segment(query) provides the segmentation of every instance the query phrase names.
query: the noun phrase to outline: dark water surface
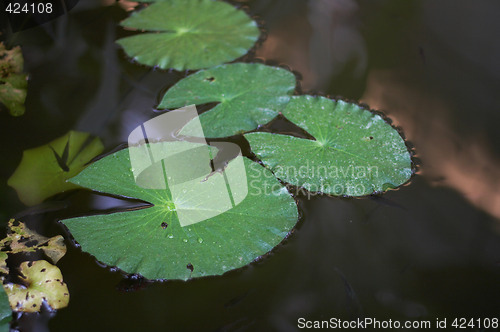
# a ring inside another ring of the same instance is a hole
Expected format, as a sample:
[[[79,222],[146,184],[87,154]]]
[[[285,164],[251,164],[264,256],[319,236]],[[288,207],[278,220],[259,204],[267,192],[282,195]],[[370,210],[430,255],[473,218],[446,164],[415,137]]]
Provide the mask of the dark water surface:
[[[288,65],[302,74],[302,91],[316,91],[368,103],[372,108],[384,110],[403,129],[421,159],[421,169],[410,184],[380,197],[353,199],[299,196],[302,219],[289,239],[261,261],[225,275],[182,282],[151,283],[126,281],[121,274],[99,266],[91,256],[70,245],[67,255],[58,263],[71,294],[70,305],[48,320],[48,315],[22,316],[20,323],[24,331],[296,331],[298,318],[313,320],[375,318],[382,320],[431,320],[448,318],[448,327],[454,318],[500,317],[500,179],[498,163],[500,159],[500,32],[499,1],[327,0],[235,1],[249,6],[250,12],[266,22],[268,38],[256,52],[256,56]],[[129,62],[114,41],[127,33],[116,25],[129,14],[117,5],[105,6],[95,0],[82,0],[69,14],[45,25],[16,34],[11,41],[22,44],[26,69],[30,76],[26,115],[15,119],[0,111],[1,156],[0,217],[3,222],[25,209],[6,182],[21,159],[22,150],[39,146],[74,129],[100,136],[109,151],[125,141],[131,130],[153,116],[159,93],[187,74],[152,70]],[[44,207],[56,209],[67,204],[67,209],[42,213],[32,211],[22,219],[45,235],[65,234],[57,219],[124,206],[125,202],[84,192],[72,192],[53,198],[60,203]]]

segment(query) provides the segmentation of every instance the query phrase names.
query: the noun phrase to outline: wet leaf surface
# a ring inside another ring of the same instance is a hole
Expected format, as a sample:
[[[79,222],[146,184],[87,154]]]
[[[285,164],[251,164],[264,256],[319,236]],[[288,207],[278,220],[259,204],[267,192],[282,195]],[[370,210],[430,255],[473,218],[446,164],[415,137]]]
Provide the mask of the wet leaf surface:
[[[69,302],[69,292],[66,285],[63,281],[62,275],[59,269],[55,266],[44,260],[21,263],[20,270],[23,285],[8,283],[4,287],[8,295],[11,308],[15,311],[26,312],[35,312],[39,311],[44,300],[53,309],[58,309],[66,307]]]
[[[282,113],[286,118],[312,135],[316,140],[304,139],[290,136],[267,133],[252,133],[244,135],[251,145],[252,150],[279,179],[312,192],[320,192],[334,195],[351,196],[361,196],[384,191],[400,186],[409,180],[412,174],[411,157],[404,141],[397,131],[384,121],[381,117],[354,104],[320,97],[295,96]]]
[[[266,124],[274,118],[288,103],[296,85],[296,79],[293,73],[285,69],[258,64],[235,63],[200,71],[178,82],[165,93],[158,108],[163,109],[172,109],[193,104],[199,105],[209,103],[218,102],[216,106],[199,117],[206,137],[226,137],[255,129],[260,125]],[[188,124],[181,132],[183,134],[196,136],[197,131]]]
[[[222,1],[202,0],[166,0],[153,3],[143,10],[135,12],[127,19],[120,23],[123,27],[136,30],[147,31],[136,35],[123,38],[117,41],[131,58],[142,64],[159,67],[164,69],[171,68],[178,70],[206,68],[234,60],[243,55],[252,47],[259,37],[260,32],[256,24],[244,11],[238,10],[231,5]]]
[[[16,190],[21,201],[28,206],[37,205],[47,198],[55,194],[76,188],[77,186],[65,181],[80,172],[90,160],[102,152],[104,148],[99,138],[92,139],[88,133],[74,131],[70,131],[65,135],[49,143],[42,146],[24,151],[22,159],[14,173],[9,179],[7,183]]]
[[[27,75],[23,73],[23,67],[24,61],[20,46],[17,46],[9,50],[5,48],[4,44],[0,42],[0,102],[4,104],[10,111],[11,115],[16,116],[22,116],[25,112],[25,107],[24,105],[27,93]]]
[[[245,158],[239,157],[229,162],[224,172],[216,172],[209,176],[199,190],[173,199],[170,186],[163,189],[145,189],[136,184],[131,168],[129,149],[124,149],[95,162],[74,178],[71,182],[100,192],[143,200],[154,205],[142,209],[62,220],[83,250],[92,254],[100,261],[131,274],[139,274],[149,279],[186,279],[221,274],[248,264],[268,252],[282,241],[296,224],[298,217],[297,206],[288,192],[267,169]],[[211,190],[211,184],[233,174],[235,168],[242,163],[246,166],[247,178],[236,178],[236,186],[231,185],[232,190],[244,185],[248,187],[248,195],[232,209],[199,222],[182,226],[179,218],[181,214],[192,213],[191,217],[208,213],[212,210],[205,200],[219,199],[218,193]],[[158,147],[172,143],[149,144]]]

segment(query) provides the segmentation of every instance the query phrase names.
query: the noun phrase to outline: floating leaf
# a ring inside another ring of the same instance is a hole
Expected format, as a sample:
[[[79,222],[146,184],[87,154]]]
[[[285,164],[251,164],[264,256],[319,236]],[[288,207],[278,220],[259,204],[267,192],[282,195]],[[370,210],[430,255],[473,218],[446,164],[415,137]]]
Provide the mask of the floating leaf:
[[[296,78],[290,71],[280,68],[257,64],[235,63],[200,71],[180,81],[167,91],[158,107],[161,109],[181,107],[192,104],[219,103],[214,108],[200,115],[200,120],[206,137],[225,137],[252,130],[272,120],[288,103],[296,85]],[[197,136],[197,131],[188,124],[181,133],[187,135]]]
[[[208,187],[227,177],[233,182],[236,167],[244,165],[248,176],[236,179],[236,186],[231,185],[231,190],[238,189],[242,184],[248,188],[247,196],[237,205],[231,209],[200,222],[180,224],[179,213],[189,213],[206,215],[211,212],[205,202],[218,198],[220,193],[202,189],[194,191],[185,186],[186,195],[173,199],[171,182],[163,189],[146,189],[136,185],[130,159],[130,147],[117,152],[94,163],[70,181],[76,184],[101,192],[126,197],[131,197],[151,203],[152,207],[116,213],[75,218],[62,221],[83,249],[108,265],[117,267],[127,272],[140,274],[149,279],[184,279],[212,275],[220,275],[230,270],[242,267],[268,252],[282,241],[294,226],[298,217],[296,204],[287,191],[267,169],[241,156],[229,162],[224,171],[213,173],[202,182]],[[170,147],[170,143],[150,143],[151,149]],[[151,178],[149,182],[153,184],[166,180]]]
[[[36,261],[32,267],[31,263],[25,262],[21,264],[21,279],[25,282],[21,285],[9,283],[4,286],[9,295],[9,300],[14,311],[35,312],[40,310],[42,300],[46,300],[55,309],[66,306],[69,299],[67,289],[62,280],[61,272],[56,267],[45,261]],[[62,236],[58,236],[51,238],[46,238],[27,228],[24,224],[13,219],[9,221],[8,228],[7,237],[0,241],[0,273],[5,275],[10,274],[6,262],[10,254],[34,252],[39,250],[44,252],[53,262],[57,262],[66,252],[66,248]],[[57,292],[65,289],[65,294],[62,295]],[[39,272],[32,269],[38,265]],[[3,283],[5,276],[1,276],[0,279]],[[45,275],[46,266],[49,273]]]
[[[0,332],[8,332],[9,330],[10,321],[12,320],[12,311],[10,307],[8,297],[3,287],[0,287]]]
[[[7,183],[16,190],[21,201],[28,206],[39,204],[45,199],[55,194],[78,187],[65,181],[74,176],[80,172],[90,160],[102,152],[104,148],[99,138],[91,139],[88,133],[70,131],[69,133],[45,145],[32,149],[24,151],[22,161],[14,173],[9,179]]]
[[[66,247],[64,243],[64,238],[60,235],[50,238],[45,237],[27,228],[25,224],[11,218],[8,225],[7,237],[0,241],[0,247],[2,251],[0,251],[0,272],[8,273],[8,270],[4,264],[8,253],[34,252],[39,250],[43,251],[46,256],[49,257],[54,264],[58,262],[66,253]]]
[[[10,50],[6,49],[3,43],[0,42],[0,102],[4,104],[10,111],[11,115],[16,116],[24,115],[25,109],[24,105],[27,93],[27,75],[23,73],[23,64],[24,62],[20,46],[15,47]]]
[[[404,184],[412,176],[411,157],[405,143],[397,131],[388,124],[379,116],[355,104],[327,99],[322,97],[295,96],[283,112],[286,118],[312,135],[316,140],[312,140],[283,135],[264,133],[252,133],[244,135],[250,143],[252,150],[277,177],[288,183],[302,187],[312,192],[319,192],[336,195],[351,196],[360,196],[388,190]]]
[[[134,13],[120,24],[124,27],[148,32],[121,39],[117,41],[130,57],[142,64],[164,68],[173,68],[178,70],[206,68],[235,60],[246,53],[256,42],[260,33],[256,23],[242,11],[235,8],[229,4],[221,1],[205,0],[167,0],[154,3],[142,10]]]
[[[66,307],[69,302],[69,292],[66,285],[63,281],[62,275],[59,269],[55,266],[44,260],[30,262],[22,262],[20,268],[21,275],[20,277],[23,282],[23,285],[8,283],[4,287],[8,295],[11,308],[15,311],[24,312],[36,312],[40,310],[43,301],[46,301],[49,306],[53,309],[58,309]]]

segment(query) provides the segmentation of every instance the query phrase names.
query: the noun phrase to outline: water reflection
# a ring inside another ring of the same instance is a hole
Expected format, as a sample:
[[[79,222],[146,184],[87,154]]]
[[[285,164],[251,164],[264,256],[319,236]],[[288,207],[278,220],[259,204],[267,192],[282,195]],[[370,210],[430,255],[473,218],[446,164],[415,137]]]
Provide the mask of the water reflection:
[[[448,186],[460,192],[469,202],[500,219],[500,170],[497,166],[500,161],[494,154],[488,141],[483,134],[478,133],[470,137],[457,133],[453,127],[454,117],[452,105],[448,104],[445,99],[437,97],[418,89],[408,83],[408,76],[389,71],[372,71],[369,77],[366,91],[362,100],[377,109],[391,110],[391,115],[404,130],[408,137],[416,146],[423,161],[422,174],[436,185],[441,186]]]
[[[257,53],[264,58],[278,59],[303,73],[302,87],[305,91],[314,90],[359,100],[368,104],[373,108],[386,111],[396,124],[402,126],[408,139],[416,145],[419,156],[423,161],[422,174],[431,181],[454,188],[473,204],[500,219],[500,172],[497,166],[500,150],[494,142],[500,139],[495,123],[500,123],[498,108],[499,98],[492,88],[500,79],[500,64],[491,60],[500,57],[500,48],[496,44],[492,47],[489,32],[500,28],[492,13],[498,10],[499,3],[485,1],[483,6],[466,3],[423,1],[418,2],[410,1],[404,3],[388,0],[370,2],[364,1],[337,0],[310,2],[307,16],[285,16],[270,31],[268,40]]]
[[[332,77],[337,77],[347,65],[352,65],[352,76],[358,78],[364,74],[367,66],[367,53],[364,39],[359,30],[358,4],[353,0],[319,0],[309,2],[309,6],[308,21],[312,28],[312,32],[310,42],[309,53],[312,55],[309,60],[312,77],[305,82],[305,86],[311,86],[312,89],[321,89],[327,86]]]

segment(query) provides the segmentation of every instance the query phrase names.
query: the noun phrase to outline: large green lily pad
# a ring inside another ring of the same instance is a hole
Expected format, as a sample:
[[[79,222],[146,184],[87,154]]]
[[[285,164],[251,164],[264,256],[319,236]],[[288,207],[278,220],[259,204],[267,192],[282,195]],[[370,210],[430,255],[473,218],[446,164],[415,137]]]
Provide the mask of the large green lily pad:
[[[133,36],[123,38],[117,41],[124,49],[128,55],[141,64],[163,68],[172,68],[178,70],[207,68],[213,66],[232,61],[248,52],[258,39],[260,33],[256,23],[244,12],[222,1],[204,0],[165,0],[151,4],[145,9],[134,13],[120,24],[124,27],[136,30],[147,31]]]
[[[77,188],[74,184],[65,181],[74,176],[80,172],[90,160],[101,153],[104,148],[99,138],[92,139],[88,133],[70,131],[69,133],[49,143],[42,146],[24,151],[21,162],[7,183],[16,190],[21,201],[28,206],[36,205],[54,194]]]
[[[3,286],[7,293],[12,310],[22,312],[38,312],[44,300],[53,309],[58,309],[66,307],[69,302],[69,293],[60,271],[57,267],[44,260],[21,263],[20,269],[23,285],[10,283]]]
[[[221,274],[248,264],[268,252],[282,241],[295,225],[298,217],[296,204],[288,192],[267,169],[241,156],[230,161],[224,171],[215,172],[200,181],[174,190],[173,185],[185,183],[186,179],[182,178],[175,183],[170,180],[190,170],[189,166],[173,172],[167,171],[165,176],[168,180],[161,176],[140,180],[141,186],[136,183],[140,176],[135,177],[129,156],[139,156],[141,152],[128,151],[142,147],[130,147],[108,156],[94,163],[70,181],[74,183],[100,192],[143,200],[154,205],[146,208],[103,215],[98,215],[62,220],[82,249],[92,254],[100,261],[112,266],[116,266],[126,272],[140,274],[149,279],[185,279]],[[214,184],[223,182],[231,184],[227,190],[239,204],[223,213],[210,217],[213,211],[217,209],[218,199],[222,200],[226,186],[219,190]],[[162,175],[171,162],[165,160],[151,165],[152,174],[159,170]],[[173,142],[149,144],[154,155],[162,148],[169,152]],[[175,167],[190,161],[184,153],[183,161],[173,157]],[[238,191],[245,186],[248,191],[247,195],[238,198]],[[237,168],[244,165],[247,176],[242,177]],[[166,186],[162,189],[148,189],[149,184],[153,188],[157,186]],[[209,218],[201,222],[199,215]],[[193,167],[198,173],[201,167]],[[189,218],[196,219],[192,225]],[[216,202],[212,206],[206,202]],[[193,160],[199,158],[196,153]],[[180,217],[185,218],[181,224]]]
[[[18,45],[10,50],[6,49],[3,43],[0,42],[0,102],[6,106],[10,111],[11,115],[16,116],[24,115],[25,109],[24,105],[27,93],[27,75],[23,73],[23,66],[24,62],[21,49]]]
[[[251,145],[252,150],[277,177],[290,184],[304,188],[309,191],[346,196],[361,196],[385,191],[399,186],[408,181],[412,174],[412,166],[411,157],[404,141],[397,131],[388,124],[379,116],[354,104],[338,100],[333,100],[322,97],[295,96],[282,113],[286,118],[312,135],[315,140],[268,133],[252,133],[244,135]]]
[[[225,137],[256,129],[260,125],[266,124],[274,118],[288,103],[296,85],[296,79],[293,73],[285,69],[258,64],[236,63],[216,67],[200,71],[181,80],[166,92],[158,108],[163,109],[171,109],[193,104],[219,103],[213,108],[199,116],[206,137]],[[197,136],[198,128],[189,124],[181,131],[182,134]]]

